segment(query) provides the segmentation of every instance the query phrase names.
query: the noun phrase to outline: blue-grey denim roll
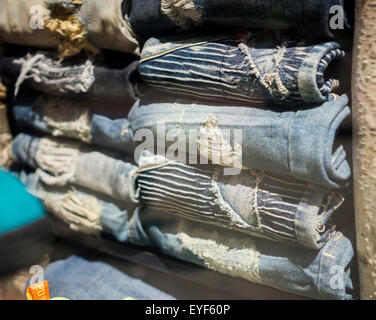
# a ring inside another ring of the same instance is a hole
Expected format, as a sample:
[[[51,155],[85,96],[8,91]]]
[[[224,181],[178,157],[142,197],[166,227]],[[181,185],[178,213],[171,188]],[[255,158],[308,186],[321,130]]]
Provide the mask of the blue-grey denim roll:
[[[145,44],[142,51],[139,69],[142,79],[151,86],[170,93],[223,101],[223,99],[251,103],[283,104],[291,108],[302,103],[311,105],[323,103],[334,89],[338,87],[339,81],[335,79],[326,79],[325,71],[332,61],[345,55],[337,42],[318,43],[312,43],[293,41],[276,34],[250,33],[241,35],[200,35],[196,34],[161,38],[151,38]]]
[[[135,175],[137,171],[137,166],[133,165],[128,157],[121,157],[113,153],[102,150],[94,150],[88,146],[71,140],[63,139],[58,140],[51,137],[45,137],[41,138],[22,133],[17,135],[12,144],[11,151],[11,155],[14,161],[27,165],[36,171],[42,182],[48,185],[55,186],[66,186],[71,184],[76,185],[92,190],[110,197],[118,201],[130,203],[139,203],[135,182]]]
[[[29,53],[25,56],[18,57],[14,56],[3,56],[1,60],[1,68],[4,75],[14,80],[16,89],[15,94],[17,95],[22,85],[26,86],[45,93],[57,96],[71,98],[81,98],[86,100],[117,103],[122,104],[124,109],[131,106],[137,98],[138,61],[134,61],[126,56],[121,64],[112,66],[111,61],[98,62],[93,59],[75,59],[66,61],[62,61],[57,56],[56,52],[40,51],[34,53]]]
[[[80,101],[27,91],[22,90],[15,101],[14,106],[12,110],[16,126],[20,131],[33,130],[55,136],[75,139],[86,143],[132,155],[135,149],[133,133],[129,126],[129,121],[125,117],[128,112],[125,108],[123,111],[112,111],[111,104],[105,103],[95,104],[87,100]]]
[[[330,11],[332,6],[343,6],[343,0],[281,0],[277,1],[269,0],[258,1],[254,0],[242,0],[238,1],[218,0],[133,0],[128,15],[133,31],[140,37],[145,39],[155,36],[173,34],[179,30],[186,30],[201,26],[206,27],[210,25],[240,28],[256,28],[274,30],[283,30],[296,31],[301,37],[318,38],[329,38],[333,36],[330,27],[329,22],[332,15]]]
[[[353,257],[354,252],[351,242],[340,232],[334,233],[327,243],[318,251],[302,249],[275,244],[271,241],[249,237],[245,235],[213,226],[195,222],[161,213],[157,214],[151,210],[142,212],[141,219],[144,228],[152,242],[166,254],[228,275],[275,288],[291,293],[318,299],[352,299],[350,292],[353,289],[349,265]]]
[[[145,144],[141,140],[143,136],[152,141],[150,152],[158,152],[170,158],[177,159],[167,152],[182,140],[185,148],[180,148],[178,159],[187,163],[192,163],[191,155],[193,152],[223,166],[263,170],[277,174],[291,176],[307,182],[332,188],[346,187],[352,172],[346,158],[346,153],[342,145],[334,149],[336,132],[342,122],[350,113],[347,96],[343,95],[337,99],[326,102],[315,108],[297,108],[288,112],[282,108],[271,108],[267,110],[258,108],[233,106],[222,103],[211,104],[198,101],[164,97],[159,99],[154,95],[146,96],[135,103],[128,116],[136,141],[136,153],[139,148],[144,148]],[[191,139],[192,131],[195,135]]]
[[[29,192],[42,200],[44,205],[49,212],[68,224],[71,229],[84,234],[99,236],[105,234],[113,236],[117,241],[128,244],[151,246],[150,240],[142,228],[139,218],[139,210],[136,204],[129,203],[125,204],[102,194],[83,188],[71,185],[62,186],[62,187],[45,184],[37,174],[22,172],[14,172],[27,187]]]

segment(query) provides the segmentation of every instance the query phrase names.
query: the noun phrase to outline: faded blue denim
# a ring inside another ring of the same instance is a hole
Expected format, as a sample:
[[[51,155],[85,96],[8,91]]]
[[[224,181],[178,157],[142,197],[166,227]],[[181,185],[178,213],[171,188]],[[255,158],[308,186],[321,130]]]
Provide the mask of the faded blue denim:
[[[196,100],[187,100],[171,97],[159,97],[155,94],[150,94],[137,101],[128,116],[130,126],[134,133],[137,140],[136,152],[139,148],[146,148],[148,151],[166,155],[166,150],[174,149],[176,141],[181,141],[185,148],[180,148],[181,154],[177,157],[167,156],[185,163],[192,163],[191,155],[193,151],[209,159],[220,158],[215,164],[237,167],[263,170],[280,175],[292,176],[303,181],[332,188],[339,188],[347,186],[351,173],[350,167],[346,159],[346,153],[342,145],[335,149],[335,140],[336,132],[342,122],[350,113],[346,94],[312,109],[299,108],[287,112],[284,108],[270,108],[266,110],[258,108],[233,106],[223,103],[211,104]],[[149,146],[141,141],[144,134],[155,141]],[[218,151],[215,144],[220,143],[227,148]],[[214,142],[205,149],[206,143],[211,138]],[[191,139],[191,131],[197,135]],[[229,160],[222,161],[230,153]]]
[[[186,30],[195,27],[212,25],[241,28],[255,28],[277,30],[287,30],[294,29],[300,36],[314,38],[327,38],[333,36],[329,27],[330,13],[330,8],[335,5],[343,6],[343,0],[281,0],[277,1],[267,0],[260,1],[254,0],[240,0],[236,1],[222,0],[150,0],[132,0],[132,4],[128,14],[133,31],[139,36],[145,39],[155,36],[174,33],[178,30]]]
[[[20,179],[27,187],[31,193],[42,200],[48,211],[58,217],[71,227],[70,228],[81,233],[89,234],[98,236],[102,234],[112,235],[118,241],[123,243],[147,246],[152,245],[148,237],[142,227],[139,218],[139,210],[136,204],[124,203],[93,191],[84,188],[71,185],[60,187],[45,184],[36,173],[15,172]]]
[[[167,214],[156,214],[150,210],[141,214],[142,223],[152,242],[166,254],[234,277],[239,277],[249,281],[276,288],[291,293],[318,299],[352,299],[350,292],[353,288],[350,273],[349,265],[354,253],[351,242],[340,232],[334,233],[324,247],[319,251],[302,249],[280,245],[276,245],[271,241],[249,237],[241,233],[187,220],[183,218],[177,218]]]
[[[123,117],[128,113],[125,108],[123,112],[114,112],[105,104],[96,105],[89,101],[78,101],[56,97],[29,91],[25,92],[21,91],[19,96],[16,100],[12,109],[16,126],[21,131],[30,130],[34,130],[52,135],[75,139],[104,148],[122,152],[128,154],[133,155],[135,147],[134,142],[133,132],[130,128],[128,119]]]
[[[64,260],[55,261],[47,267],[44,273],[44,279],[48,281],[51,298],[62,297],[72,300],[123,300],[127,298],[132,298],[136,300],[175,300],[175,298],[149,285],[140,279],[134,278],[126,274],[106,263],[99,261],[87,260],[86,255],[81,256],[73,255]]]
[[[139,69],[142,79],[150,85],[159,89],[173,94],[186,95],[206,99],[222,101],[226,99],[243,102],[254,103],[280,104],[292,108],[303,103],[310,105],[320,104],[327,100],[331,91],[339,87],[339,81],[335,79],[326,79],[325,71],[332,61],[345,55],[337,42],[319,43],[299,42],[278,34],[256,33],[242,34],[219,34],[191,34],[158,39],[153,37],[147,41],[142,50]]]
[[[66,186],[71,184],[81,186],[105,195],[122,202],[138,203],[138,195],[135,189],[135,175],[137,171],[137,167],[131,163],[129,158],[123,157],[121,158],[111,153],[103,151],[94,151],[88,146],[69,140],[58,140],[46,137],[42,138],[34,137],[20,132],[13,141],[11,149],[12,158],[17,162],[27,165],[33,169],[35,169],[37,174],[45,184],[53,186]]]

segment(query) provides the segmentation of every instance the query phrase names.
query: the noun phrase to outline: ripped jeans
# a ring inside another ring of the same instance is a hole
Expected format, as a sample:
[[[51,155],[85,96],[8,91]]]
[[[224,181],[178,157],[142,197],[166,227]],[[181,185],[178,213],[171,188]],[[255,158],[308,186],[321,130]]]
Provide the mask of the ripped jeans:
[[[49,48],[57,48],[62,57],[71,56],[84,49],[95,54],[97,48],[114,50],[139,55],[138,41],[134,38],[129,22],[128,16],[123,14],[124,5],[127,5],[128,0],[114,0],[105,2],[101,0],[86,0],[82,1],[68,0],[49,1],[41,0],[0,0],[0,41],[19,45]]]
[[[323,246],[333,232],[333,228],[328,227],[331,216],[344,200],[341,194],[324,187],[305,183],[289,177],[273,175],[262,171],[252,170],[245,170],[234,176],[223,175],[221,166],[191,166],[172,161],[160,156],[155,156],[146,151],[141,154],[138,168],[124,159],[118,159],[100,152],[81,147],[80,144],[47,138],[37,138],[24,134],[18,134],[12,145],[12,154],[15,161],[28,165],[36,170],[36,174],[44,184],[57,187],[61,186],[76,185],[104,195],[120,202],[141,204],[155,211],[233,230],[252,236],[265,238],[289,245],[306,247],[312,249],[317,249]]]
[[[303,108],[287,111],[283,108],[270,108],[266,110],[258,108],[233,106],[222,103],[211,104],[196,100],[192,101],[170,97],[159,98],[155,93],[145,96],[136,102],[128,116],[137,145],[135,150],[136,160],[141,150],[146,149],[151,152],[165,155],[170,159],[185,163],[203,163],[202,158],[223,166],[227,174],[239,174],[234,168],[248,168],[262,170],[280,175],[292,176],[303,181],[332,188],[340,188],[346,186],[351,175],[350,167],[346,159],[346,153],[342,145],[335,147],[335,138],[336,132],[342,122],[350,113],[347,96],[345,95],[314,108],[307,109]],[[200,156],[199,162],[191,156],[194,154]]]
[[[202,163],[209,160],[230,169],[239,168],[236,174],[243,168],[248,168],[269,171],[279,175],[292,176],[300,180],[332,188],[338,188],[346,186],[351,175],[350,167],[346,159],[346,152],[342,146],[335,147],[335,134],[344,119],[351,113],[347,106],[348,100],[345,95],[311,109],[299,108],[289,111],[282,107],[267,110],[253,107],[236,106],[222,103],[211,104],[200,101],[192,101],[161,95],[155,90],[149,90],[135,103],[129,114],[129,120],[123,117],[114,119],[106,104],[96,109],[92,103],[69,100],[43,95],[21,94],[13,110],[15,120],[20,130],[32,129],[57,136],[73,138],[102,147],[134,155],[137,162],[140,150],[145,148],[150,152],[165,155],[171,159],[176,159],[174,152],[177,139],[179,148],[178,161],[185,163]],[[201,158],[198,162],[191,157],[196,153]],[[148,140],[141,142],[143,137]]]
[[[19,57],[15,56],[3,56],[1,60],[1,66],[2,74],[12,79],[15,83],[15,95],[17,96],[22,85],[56,96],[68,98],[76,98],[94,101],[98,101],[109,104],[118,104],[120,109],[125,110],[131,107],[138,95],[137,90],[138,86],[136,82],[138,74],[138,62],[126,56],[121,58],[122,60],[119,66],[109,66],[107,62],[97,63],[94,58],[84,59],[76,59],[72,61],[62,61],[58,57],[56,52],[40,51],[33,54],[29,53],[27,55]],[[31,93],[23,93],[23,99]]]
[[[255,28],[277,30],[286,30],[293,29],[304,37],[308,35],[312,38],[323,38],[332,36],[329,26],[329,21],[331,14],[330,10],[332,6],[343,6],[343,0],[282,0],[276,1],[266,0],[262,1],[252,0],[240,0],[236,1],[220,0],[132,0],[132,5],[128,14],[133,31],[139,36],[145,39],[164,34],[173,34],[178,30],[186,30],[201,26],[206,28],[211,25],[241,28]]]
[[[21,178],[32,193],[44,200],[47,208],[70,225],[72,229],[89,234],[110,234],[123,243],[154,246],[166,254],[231,276],[237,277],[292,293],[318,299],[351,299],[349,292],[352,288],[349,265],[353,255],[353,249],[350,241],[339,232],[331,232],[319,250],[304,249],[275,243],[266,239],[252,237],[247,233],[216,223],[222,219],[229,221],[224,212],[219,210],[207,213],[201,209],[201,215],[210,215],[202,220],[185,215],[181,203],[182,188],[177,191],[175,199],[161,204],[170,210],[164,211],[147,198],[164,198],[167,188],[173,183],[172,176],[164,182],[159,179],[161,175],[165,177],[174,170],[180,173],[180,179],[176,178],[176,183],[190,181],[192,175],[187,168],[176,167],[176,164],[168,162],[160,167],[161,158],[144,152],[140,159],[139,184],[142,206],[135,209],[135,204],[112,202],[102,194],[96,193],[67,185],[63,187],[46,185],[37,174],[21,174]],[[233,212],[240,219],[251,221],[255,216],[251,209],[245,216],[247,203],[242,206],[230,194],[236,195],[237,187],[231,184],[226,185],[224,181],[217,184],[224,206],[237,205]],[[266,214],[261,217],[264,222],[281,222],[287,217],[285,212],[269,208],[269,213],[275,212],[270,220]],[[193,203],[188,199],[189,195],[185,194],[187,208],[191,208]],[[289,200],[285,199],[285,203],[280,202],[279,209],[284,205],[288,210]],[[251,190],[252,186],[243,183],[242,190]],[[262,186],[258,196],[262,202],[264,191]],[[195,185],[186,182],[186,191]],[[202,192],[203,196],[210,196],[210,192]],[[213,199],[207,201],[217,207]],[[196,214],[196,209],[191,211],[191,215]],[[156,170],[149,168],[155,164]],[[278,203],[270,198],[270,203]],[[172,203],[176,204],[174,213]],[[269,197],[263,197],[266,202]],[[200,187],[205,185],[203,180]],[[275,219],[280,214],[280,219]],[[210,223],[211,218],[215,223]]]
[[[172,94],[186,95],[197,98],[220,101],[225,100],[264,104],[279,104],[292,108],[305,104],[310,106],[320,104],[327,100],[331,92],[339,86],[339,81],[335,79],[326,79],[324,72],[333,60],[343,57],[345,53],[340,49],[340,45],[335,42],[316,44],[291,40],[277,34],[254,33],[240,35],[226,34],[210,34],[206,35],[196,34],[181,35],[159,39],[151,38],[145,44],[142,50],[139,70],[142,79],[149,85]]]

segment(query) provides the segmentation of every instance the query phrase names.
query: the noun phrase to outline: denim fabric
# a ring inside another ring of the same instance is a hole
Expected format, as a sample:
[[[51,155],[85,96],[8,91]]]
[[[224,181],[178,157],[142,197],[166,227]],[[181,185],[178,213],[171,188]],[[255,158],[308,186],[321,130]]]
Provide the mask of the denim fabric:
[[[316,44],[303,42],[291,41],[283,36],[263,33],[249,34],[245,35],[201,35],[197,34],[169,37],[160,39],[152,38],[145,43],[142,51],[139,69],[141,77],[150,85],[170,93],[218,100],[229,99],[245,102],[282,104],[292,107],[303,102],[310,105],[322,103],[328,99],[329,93],[339,85],[338,81],[334,79],[325,80],[324,71],[333,60],[345,56],[339,44],[335,42]]]
[[[177,29],[186,30],[197,26],[220,25],[218,26],[254,28],[277,30],[295,29],[301,37],[322,38],[333,37],[329,26],[330,8],[335,5],[343,6],[343,0],[281,0],[277,1],[267,0],[262,1],[250,0],[231,1],[225,0],[133,0],[131,8],[128,14],[132,28],[137,35],[146,39],[150,37],[166,34],[173,34]]]
[[[28,91],[24,93],[23,89],[14,104],[13,111],[16,126],[20,130],[31,129],[57,136],[76,139],[87,143],[133,155],[135,147],[134,142],[133,131],[129,127],[129,120],[123,117],[128,113],[126,109],[113,112],[105,103],[94,104],[88,101],[78,101],[50,96]]]
[[[351,242],[340,232],[333,234],[328,242],[318,251],[302,249],[280,245],[276,245],[271,241],[253,238],[243,234],[205,224],[195,222],[165,214],[156,214],[152,212],[142,212],[141,219],[144,227],[152,242],[166,254],[228,275],[275,288],[291,293],[319,299],[352,299],[350,292],[353,288],[350,273],[349,264],[354,254]]]
[[[98,236],[102,234],[112,235],[118,241],[123,243],[141,245],[151,245],[150,241],[142,228],[139,217],[139,210],[135,204],[125,204],[109,198],[103,195],[75,186],[70,185],[63,187],[50,186],[43,183],[38,175],[22,171],[17,174],[20,179],[26,186],[29,192],[42,200],[47,210],[62,220],[69,225],[71,229],[82,233],[96,235]]]
[[[322,247],[334,230],[328,222],[331,216],[343,201],[342,195],[319,186],[308,184],[288,177],[278,176],[255,170],[246,170],[235,176],[225,176],[219,166],[190,166],[171,161],[159,156],[155,157],[149,153],[143,152],[139,160],[139,170],[130,163],[120,161],[97,152],[83,152],[75,145],[69,145],[63,141],[57,143],[51,140],[35,138],[21,133],[13,142],[12,149],[15,160],[28,165],[35,169],[42,182],[48,185],[67,186],[74,184],[102,193],[118,201],[139,202],[149,211],[166,213],[235,230],[254,236],[262,237],[290,245],[307,247],[313,249]],[[112,167],[113,162],[119,166]],[[100,181],[99,186],[95,181]]]
[[[138,203],[138,196],[135,188],[135,174],[138,168],[133,165],[125,158],[116,158],[114,154],[91,150],[91,148],[69,140],[56,140],[52,138],[37,138],[20,132],[14,140],[12,144],[12,157],[17,162],[29,165],[31,168],[36,169],[36,173],[46,185],[65,186],[72,184],[77,185],[103,194],[122,202]]]
[[[272,175],[265,172],[253,170],[245,170],[234,176],[224,175],[220,167],[210,165],[204,166],[190,166],[173,161],[169,161],[161,156],[155,156],[147,152],[143,152],[139,160],[139,170],[137,176],[137,184],[140,189],[140,201],[143,205],[144,211],[165,214],[239,231],[248,235],[271,239],[285,244],[316,249],[322,247],[335,230],[325,226],[333,213],[342,203],[344,199],[342,195],[323,187],[305,183],[289,177]]]
[[[84,256],[73,255],[64,260],[54,262],[47,267],[44,273],[44,279],[48,281],[51,298],[62,297],[72,300],[123,300],[127,298],[132,298],[138,300],[175,300],[175,298],[149,285],[140,279],[134,278],[122,272],[108,264],[100,261],[87,260]]]
[[[20,45],[53,48],[58,48],[63,53],[67,46],[72,47],[81,45],[83,41],[89,40],[90,44],[97,48],[115,50],[139,55],[139,51],[138,44],[132,33],[127,16],[123,15],[124,7],[130,1],[126,0],[115,0],[111,1],[93,0],[74,1],[72,0],[20,0],[16,1],[12,0],[0,0],[0,41]],[[58,13],[65,9],[69,13],[69,7],[76,7],[72,15],[79,25],[74,25],[74,22],[65,20],[58,21],[64,17]],[[52,33],[46,26],[46,19],[50,19],[49,14],[54,13],[57,17],[54,24],[59,28]],[[60,42],[56,40],[56,35],[63,35],[64,40]],[[44,21],[43,27],[39,28],[38,22]],[[31,23],[35,23],[36,27],[30,28]],[[84,35],[84,39],[80,38]]]
[[[108,103],[115,102],[121,104],[124,109],[128,108],[135,102],[137,95],[137,87],[136,83],[138,75],[138,61],[134,61],[124,58],[124,63],[120,66],[111,67],[107,62],[101,63],[95,62],[90,59],[79,59],[67,61],[62,61],[57,57],[55,52],[46,52],[40,51],[34,54],[28,54],[22,57],[6,56],[2,57],[2,74],[16,81],[16,95],[19,88],[22,84],[45,93],[63,97],[74,98],[82,98],[86,100],[97,100]]]
[[[291,176],[309,183],[335,188],[347,186],[351,171],[346,158],[346,153],[342,145],[335,147],[335,134],[342,121],[351,113],[347,105],[348,99],[345,95],[311,109],[300,108],[294,111],[286,111],[282,108],[272,108],[265,110],[259,108],[230,106],[223,103],[212,105],[197,101],[160,97],[150,94],[137,101],[128,116],[137,143],[136,154],[140,148],[146,148],[151,152],[156,152],[174,160],[178,157],[179,162],[192,163],[191,153],[195,152],[201,156],[223,166],[258,169],[277,174]],[[150,146],[141,143],[142,135],[154,140]],[[183,145],[177,157],[170,150],[175,151],[176,144]]]

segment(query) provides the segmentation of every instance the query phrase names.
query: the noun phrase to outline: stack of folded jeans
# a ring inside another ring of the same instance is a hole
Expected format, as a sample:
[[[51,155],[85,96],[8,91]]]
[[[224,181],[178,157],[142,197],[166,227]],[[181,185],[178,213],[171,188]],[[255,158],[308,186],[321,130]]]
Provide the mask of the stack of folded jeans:
[[[226,274],[296,294],[318,299],[350,299],[352,287],[349,264],[353,256],[352,243],[334,226],[333,215],[345,200],[340,189],[348,187],[351,172],[344,147],[336,142],[336,132],[350,112],[347,95],[339,96],[333,93],[339,86],[338,79],[326,79],[326,72],[332,63],[345,55],[339,43],[326,40],[332,36],[328,24],[330,6],[343,4],[341,0],[317,1],[262,1],[153,0],[113,1],[110,6],[99,1],[48,1],[47,29],[31,30],[24,25],[27,5],[43,5],[42,0],[3,1],[9,10],[7,20],[0,15],[0,39],[14,44],[36,46],[25,52],[20,49],[6,52],[1,62],[2,73],[14,82],[13,119],[18,131],[8,153],[14,161],[26,167],[16,172],[33,194],[42,199],[47,209],[67,223],[74,230],[94,236],[108,235],[125,244],[156,247],[166,254]],[[68,20],[80,30],[78,35],[65,25]],[[134,46],[134,36],[143,44],[140,49]],[[118,50],[124,53],[104,52],[98,49]],[[16,32],[8,25],[8,20],[18,27]],[[94,55],[87,56],[76,54],[83,51]],[[311,38],[303,41],[301,35]],[[140,51],[140,60],[134,60]]]

